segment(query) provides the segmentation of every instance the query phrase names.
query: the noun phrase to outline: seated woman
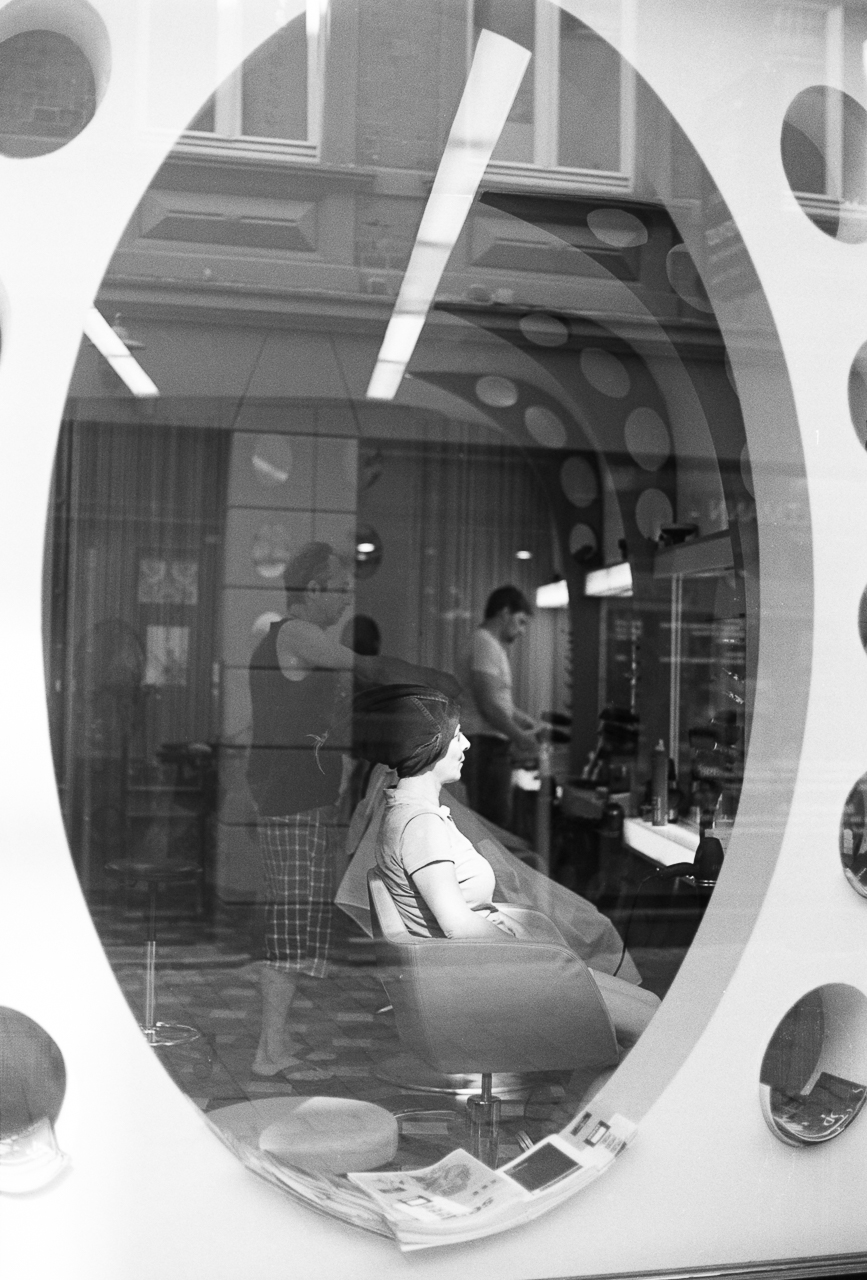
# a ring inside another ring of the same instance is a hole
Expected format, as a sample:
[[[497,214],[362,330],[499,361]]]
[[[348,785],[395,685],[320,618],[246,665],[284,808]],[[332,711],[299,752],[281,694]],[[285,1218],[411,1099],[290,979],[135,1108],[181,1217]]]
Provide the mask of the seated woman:
[[[458,938],[512,938],[516,943],[536,936],[510,915],[508,906],[493,901],[496,882],[492,866],[454,826],[448,807],[440,804],[441,786],[458,781],[469,743],[460,730],[458,705],[440,691],[423,685],[392,685],[364,691],[355,698],[356,733],[362,754],[397,771],[398,785],[385,791],[386,809],[376,854],[379,869],[408,931],[415,936]],[[620,1046],[629,1047],[637,1040],[660,1004],[656,996],[620,979],[591,970],[612,1020]],[[555,926],[545,919],[545,941],[559,936]]]

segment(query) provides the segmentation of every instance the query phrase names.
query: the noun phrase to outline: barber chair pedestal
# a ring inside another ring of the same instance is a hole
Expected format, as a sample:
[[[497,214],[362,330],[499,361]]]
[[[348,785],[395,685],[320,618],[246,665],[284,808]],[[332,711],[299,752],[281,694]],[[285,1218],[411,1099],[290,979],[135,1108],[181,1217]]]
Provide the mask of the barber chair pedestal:
[[[410,1092],[445,1095],[463,1099],[479,1093],[483,1087],[483,1076],[479,1073],[447,1073],[438,1071],[415,1054],[404,1052],[385,1059],[376,1065],[374,1073],[378,1078]],[[504,1072],[492,1074],[494,1092],[504,1101],[523,1101],[541,1084],[559,1083],[568,1072]]]
[[[491,1168],[496,1168],[498,1155],[499,1131],[501,1112],[501,1100],[492,1093],[492,1074],[483,1074],[481,1094],[472,1096],[466,1100],[470,1127],[471,1154]]]

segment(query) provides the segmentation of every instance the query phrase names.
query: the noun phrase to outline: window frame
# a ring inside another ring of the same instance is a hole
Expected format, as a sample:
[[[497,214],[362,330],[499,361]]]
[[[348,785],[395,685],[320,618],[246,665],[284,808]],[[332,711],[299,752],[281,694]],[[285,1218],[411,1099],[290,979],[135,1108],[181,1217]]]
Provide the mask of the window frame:
[[[220,9],[218,35],[222,53],[236,64],[235,70],[218,85],[214,93],[214,130],[185,130],[174,150],[183,154],[206,154],[217,158],[232,157],[291,159],[316,163],[320,160],[323,128],[325,65],[330,23],[330,0],[306,0],[307,84],[307,138],[285,139],[243,133],[243,12],[241,6],[228,6]]]
[[[533,78],[533,161],[494,160],[488,165],[487,178],[506,180],[512,186],[552,189],[563,188],[612,193],[630,193],[634,190],[635,166],[636,77],[630,54],[634,46],[636,26],[636,0],[619,0],[620,52],[623,58],[620,91],[620,153],[618,169],[601,170],[557,164],[557,152],[559,141],[559,29],[561,12],[568,12],[555,0],[532,0],[534,7],[534,52],[530,67]],[[471,63],[475,38],[474,13],[476,0],[467,0],[467,68]]]
[[[825,154],[826,168],[824,193],[792,190],[795,203],[812,218],[833,217],[837,215],[843,202],[844,163],[843,150],[843,119],[839,104],[832,98],[825,124]],[[792,9],[793,14],[809,14],[822,20],[824,25],[823,78],[825,84],[843,89],[845,78],[845,0],[829,7],[818,0],[802,0]]]

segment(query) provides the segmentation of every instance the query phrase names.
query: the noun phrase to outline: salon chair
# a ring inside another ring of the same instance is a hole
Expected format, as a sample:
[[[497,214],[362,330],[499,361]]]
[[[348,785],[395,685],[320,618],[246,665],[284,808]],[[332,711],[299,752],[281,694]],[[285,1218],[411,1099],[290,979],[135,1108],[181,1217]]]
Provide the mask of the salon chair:
[[[619,1051],[611,1018],[586,964],[568,948],[555,926],[541,913],[508,905],[503,912],[533,928],[535,940],[517,943],[492,939],[437,939],[410,935],[377,868],[368,872],[368,888],[379,976],[393,1007],[400,1045],[436,1073],[462,1081],[465,1085],[439,1091],[458,1093],[473,1085],[480,1092],[468,1099],[474,1152],[495,1165],[500,1103],[492,1090],[512,1073],[580,1072],[585,1094],[618,1061]],[[430,1083],[399,1081],[404,1088],[428,1093]]]

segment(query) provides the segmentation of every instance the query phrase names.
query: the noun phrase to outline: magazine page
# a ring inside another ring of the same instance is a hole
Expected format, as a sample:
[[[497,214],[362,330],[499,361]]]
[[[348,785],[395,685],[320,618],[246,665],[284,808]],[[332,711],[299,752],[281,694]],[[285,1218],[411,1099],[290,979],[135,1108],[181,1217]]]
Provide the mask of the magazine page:
[[[407,1172],[348,1174],[348,1178],[375,1200],[392,1226],[402,1248],[415,1248],[465,1241],[517,1226],[543,1213],[579,1191],[603,1172],[635,1134],[635,1125],[618,1114],[607,1119],[587,1109],[559,1133],[546,1138],[499,1169],[493,1171],[463,1150],[454,1151],[431,1167]]]
[[[559,1132],[548,1136],[498,1169],[492,1169],[460,1147],[427,1168],[332,1175],[302,1170],[208,1123],[248,1169],[310,1208],[377,1234],[395,1238],[403,1251],[464,1242],[516,1227],[535,1218],[571,1197],[601,1174],[632,1139],[636,1125],[618,1114],[607,1118],[587,1108]]]

